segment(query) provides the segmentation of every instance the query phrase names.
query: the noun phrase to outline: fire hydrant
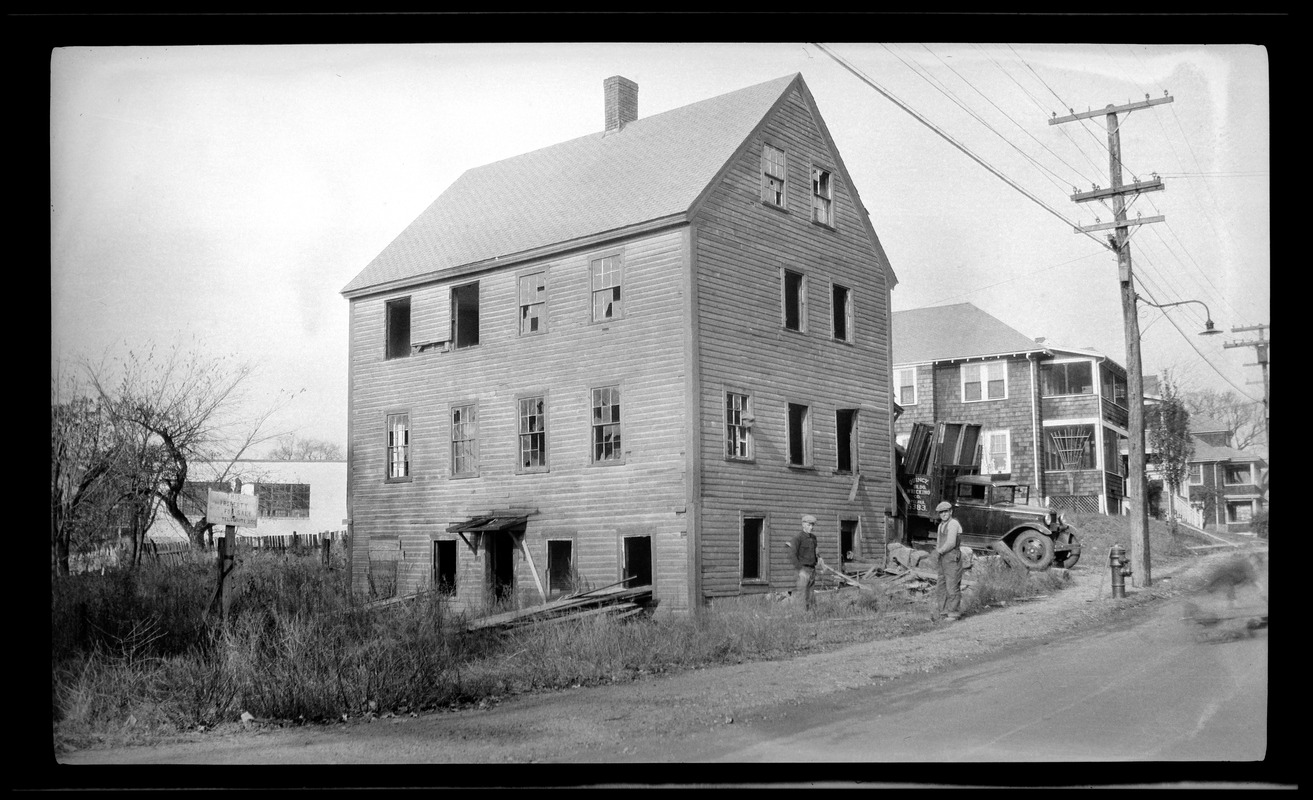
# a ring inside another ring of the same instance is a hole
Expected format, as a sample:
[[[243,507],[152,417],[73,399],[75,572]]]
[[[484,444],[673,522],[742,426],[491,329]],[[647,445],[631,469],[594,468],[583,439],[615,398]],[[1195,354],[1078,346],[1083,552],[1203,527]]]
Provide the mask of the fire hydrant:
[[[1111,570],[1112,598],[1125,598],[1125,576],[1131,575],[1132,571],[1124,549],[1120,545],[1114,544],[1110,550],[1109,557],[1109,563]]]

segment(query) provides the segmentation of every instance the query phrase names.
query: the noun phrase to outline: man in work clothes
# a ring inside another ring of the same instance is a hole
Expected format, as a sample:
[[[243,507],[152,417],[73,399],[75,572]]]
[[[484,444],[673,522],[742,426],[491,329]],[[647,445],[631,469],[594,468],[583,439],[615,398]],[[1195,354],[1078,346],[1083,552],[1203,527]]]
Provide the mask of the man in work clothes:
[[[936,619],[943,614],[948,620],[956,620],[960,618],[960,589],[962,570],[960,546],[962,531],[960,523],[952,517],[953,507],[951,503],[943,500],[936,508],[940,521],[938,528],[938,543],[935,551],[938,565],[938,577],[936,589],[937,610],[931,617]]]
[[[814,594],[815,572],[817,561],[817,540],[812,531],[817,519],[811,515],[805,515],[801,517],[802,525],[801,531],[793,537],[790,546],[797,575],[796,580],[795,595],[803,601],[805,609],[811,611],[815,606]]]

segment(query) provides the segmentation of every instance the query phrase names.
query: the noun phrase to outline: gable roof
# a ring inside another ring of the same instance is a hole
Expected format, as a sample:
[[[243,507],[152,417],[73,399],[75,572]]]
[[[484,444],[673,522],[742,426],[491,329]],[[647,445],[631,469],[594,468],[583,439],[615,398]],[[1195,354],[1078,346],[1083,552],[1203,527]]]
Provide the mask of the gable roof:
[[[1187,463],[1216,462],[1257,463],[1266,466],[1266,460],[1260,456],[1230,447],[1212,445],[1195,435],[1191,435],[1196,449]]]
[[[795,85],[804,88],[800,72],[627,123],[620,131],[599,132],[466,171],[342,290],[343,295],[423,278],[451,269],[619,231],[660,220],[681,221],[765,118]]]
[[[893,361],[894,365],[1020,354],[1034,352],[1045,353],[1048,349],[968,302],[892,313]]]

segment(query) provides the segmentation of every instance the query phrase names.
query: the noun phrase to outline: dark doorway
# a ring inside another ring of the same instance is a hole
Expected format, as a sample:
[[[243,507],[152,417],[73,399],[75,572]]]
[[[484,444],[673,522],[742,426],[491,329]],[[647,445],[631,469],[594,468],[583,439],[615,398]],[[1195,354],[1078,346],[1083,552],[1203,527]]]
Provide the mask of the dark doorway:
[[[841,562],[845,563],[857,559],[858,520],[841,520],[841,540],[840,544]]]
[[[513,556],[516,543],[513,533],[505,531],[494,531],[484,534],[486,546],[487,584],[494,602],[504,602],[513,598],[515,589]]]
[[[652,585],[652,559],[651,536],[624,537],[624,578],[633,577],[634,579],[625,583],[625,588]]]
[[[434,540],[433,545],[433,584],[440,595],[454,595],[456,591],[456,557],[457,549],[455,540]]]

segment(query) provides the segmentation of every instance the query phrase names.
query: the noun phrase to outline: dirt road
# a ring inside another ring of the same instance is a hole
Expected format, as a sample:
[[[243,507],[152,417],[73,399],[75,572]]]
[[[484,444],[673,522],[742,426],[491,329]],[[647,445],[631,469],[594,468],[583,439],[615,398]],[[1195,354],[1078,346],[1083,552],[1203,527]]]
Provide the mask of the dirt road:
[[[817,702],[838,692],[903,680],[950,665],[986,659],[1145,613],[1155,600],[1175,595],[1201,579],[1210,565],[1228,554],[1216,554],[1159,568],[1152,589],[1129,589],[1127,598],[1112,600],[1104,566],[1082,565],[1072,571],[1073,586],[1046,597],[995,608],[915,636],[871,642],[791,659],[717,667],[617,684],[512,698],[477,709],[293,728],[255,727],[194,736],[190,741],[145,747],[81,750],[57,756],[62,765],[186,764],[237,765],[336,764],[522,764],[548,762],[660,762],[689,759],[700,741],[712,742],[730,726],[786,715],[792,706]]]

